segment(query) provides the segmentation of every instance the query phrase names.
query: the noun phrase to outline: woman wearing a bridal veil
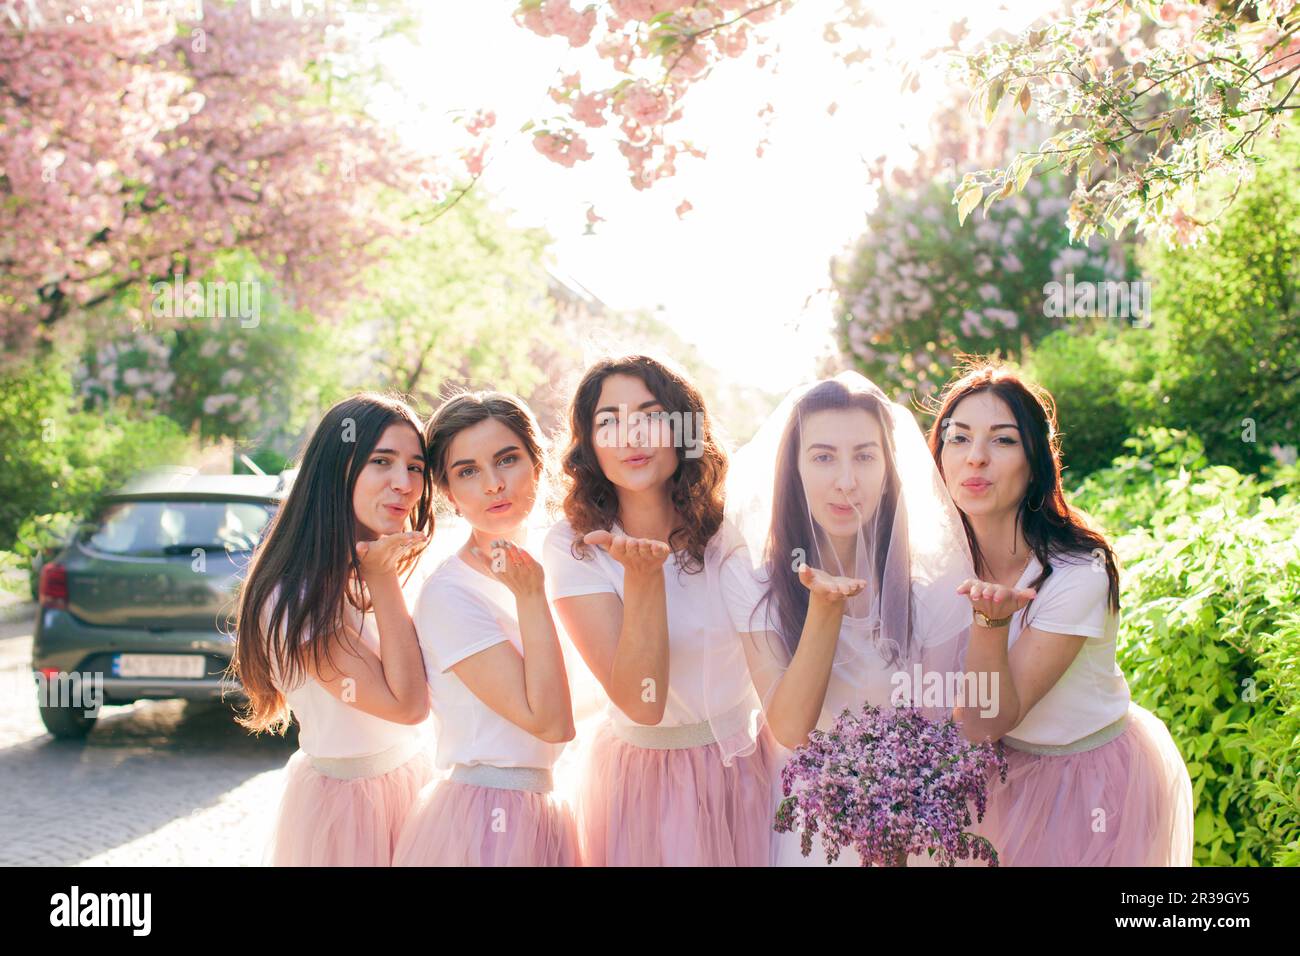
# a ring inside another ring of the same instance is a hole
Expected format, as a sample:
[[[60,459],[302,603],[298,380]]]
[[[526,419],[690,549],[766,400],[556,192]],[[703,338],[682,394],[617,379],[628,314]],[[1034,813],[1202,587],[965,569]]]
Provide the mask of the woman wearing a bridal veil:
[[[744,655],[756,690],[748,735],[732,735],[739,749],[765,731],[781,746],[773,788],[773,814],[780,797],[779,768],[814,727],[826,731],[845,707],[923,705],[928,717],[950,716],[955,702],[924,693],[916,680],[951,688],[960,674],[970,622],[969,602],[956,593],[958,585],[974,573],[963,527],[912,414],[858,373],[848,372],[791,391],[734,460],[727,490],[727,539],[710,564],[725,616],[716,626],[731,633],[707,670],[724,674],[736,655]],[[816,839],[811,857],[802,857],[798,833],[773,834],[772,861],[775,865],[819,864],[826,860]],[[850,848],[837,862],[854,866],[860,861]]]

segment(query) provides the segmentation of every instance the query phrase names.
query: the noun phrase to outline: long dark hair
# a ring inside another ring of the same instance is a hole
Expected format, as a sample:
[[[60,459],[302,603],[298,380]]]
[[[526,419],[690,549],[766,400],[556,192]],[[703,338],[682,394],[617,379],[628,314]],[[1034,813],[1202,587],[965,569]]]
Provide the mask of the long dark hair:
[[[603,473],[596,456],[593,437],[595,412],[604,380],[611,375],[623,374],[639,378],[669,414],[693,415],[702,424],[695,438],[700,455],[690,458],[683,447],[676,448],[678,465],[671,479],[671,499],[681,522],[669,535],[668,545],[677,553],[678,568],[690,574],[703,571],[706,546],[722,526],[724,511],[724,487],[728,461],[724,449],[716,439],[700,392],[679,372],[651,356],[633,355],[597,361],[582,377],[570,408],[570,439],[561,463],[568,486],[563,504],[564,514],[575,532],[574,557],[583,560],[589,552],[581,537],[594,530],[611,530],[618,515],[618,498],[615,487]]]
[[[996,360],[975,358],[960,368],[961,376],[947,386],[933,406],[935,417],[928,436],[930,451],[942,476],[943,431],[957,404],[968,396],[989,391],[1009,406],[1021,435],[1030,470],[1030,480],[1016,516],[1025,538],[1043,570],[1030,587],[1036,589],[1053,573],[1052,556],[1083,553],[1102,554],[1109,583],[1108,600],[1112,610],[1119,610],[1119,588],[1118,567],[1114,552],[1104,536],[1090,525],[1086,516],[1066,502],[1061,482],[1060,438],[1054,400],[1050,393]],[[961,515],[978,574],[988,570],[968,518]]]
[[[809,594],[793,566],[792,557],[797,548],[808,554],[815,535],[822,534],[809,514],[798,461],[802,435],[801,422],[808,416],[821,411],[863,409],[878,422],[882,436],[882,451],[886,472],[881,498],[873,522],[876,528],[885,530],[874,543],[876,579],[871,582],[878,596],[883,591],[888,553],[891,547],[902,547],[907,554],[906,525],[901,526],[902,540],[894,527],[902,495],[890,422],[892,417],[882,396],[871,390],[853,390],[834,378],[814,385],[796,404],[782,434],[777,457],[770,528],[764,558],[769,584],[765,597],[766,607],[775,607],[777,629],[791,655],[797,647],[809,606]],[[885,649],[892,661],[908,648]],[[908,625],[903,641],[910,641],[911,619],[909,599]]]
[[[295,482],[253,557],[241,592],[236,621],[236,645],[230,669],[246,692],[249,706],[238,722],[251,730],[283,733],[290,717],[282,690],[294,686],[304,674],[308,652],[318,670],[322,660],[329,661],[344,626],[345,601],[363,613],[371,607],[354,548],[359,534],[352,500],[357,479],[384,431],[393,424],[409,424],[424,451],[421,423],[410,407],[398,399],[364,392],[339,402],[327,411],[306,445]],[[425,467],[421,492],[411,517],[415,530],[428,529],[431,484]],[[398,570],[409,573],[419,555],[412,553]],[[280,675],[279,685],[273,678],[273,667]]]
[[[463,391],[449,397],[438,409],[426,425],[425,438],[431,480],[434,486],[446,493],[448,487],[447,458],[451,443],[458,432],[489,419],[498,420],[516,434],[527,451],[539,476],[544,469],[546,459],[541,437],[541,430],[533,413],[521,398],[508,393]]]

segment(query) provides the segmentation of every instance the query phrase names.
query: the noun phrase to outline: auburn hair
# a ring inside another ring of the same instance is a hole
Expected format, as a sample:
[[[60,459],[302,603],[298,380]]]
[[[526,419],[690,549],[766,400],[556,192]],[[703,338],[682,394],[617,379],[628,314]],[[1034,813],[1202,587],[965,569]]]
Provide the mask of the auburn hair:
[[[685,447],[676,447],[677,467],[671,478],[671,500],[679,519],[667,542],[676,554],[679,570],[694,574],[703,570],[706,546],[722,526],[724,513],[724,487],[728,464],[727,454],[716,437],[700,391],[679,371],[653,357],[641,354],[599,360],[586,371],[576,390],[569,414],[569,441],[561,461],[566,487],[562,511],[576,534],[572,553],[579,561],[590,554],[582,538],[594,530],[611,530],[618,517],[619,502],[615,486],[605,475],[597,460],[594,439],[594,420],[604,380],[613,375],[628,375],[640,379],[668,414],[692,415],[699,424],[695,438],[697,455],[687,456]]]

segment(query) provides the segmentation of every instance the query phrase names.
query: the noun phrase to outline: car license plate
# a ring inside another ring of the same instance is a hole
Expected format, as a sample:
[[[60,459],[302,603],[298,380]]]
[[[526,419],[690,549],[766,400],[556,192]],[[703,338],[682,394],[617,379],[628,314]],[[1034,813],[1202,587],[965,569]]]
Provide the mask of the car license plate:
[[[203,655],[159,654],[117,654],[114,663],[114,676],[126,678],[201,678],[205,676],[205,659]]]

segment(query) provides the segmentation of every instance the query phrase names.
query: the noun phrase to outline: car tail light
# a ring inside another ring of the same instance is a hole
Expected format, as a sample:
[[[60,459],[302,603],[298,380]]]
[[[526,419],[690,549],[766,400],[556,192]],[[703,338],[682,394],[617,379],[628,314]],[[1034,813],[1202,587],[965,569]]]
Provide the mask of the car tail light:
[[[40,573],[38,592],[38,600],[42,608],[66,609],[68,602],[68,586],[66,569],[62,564],[52,563],[43,566]]]

